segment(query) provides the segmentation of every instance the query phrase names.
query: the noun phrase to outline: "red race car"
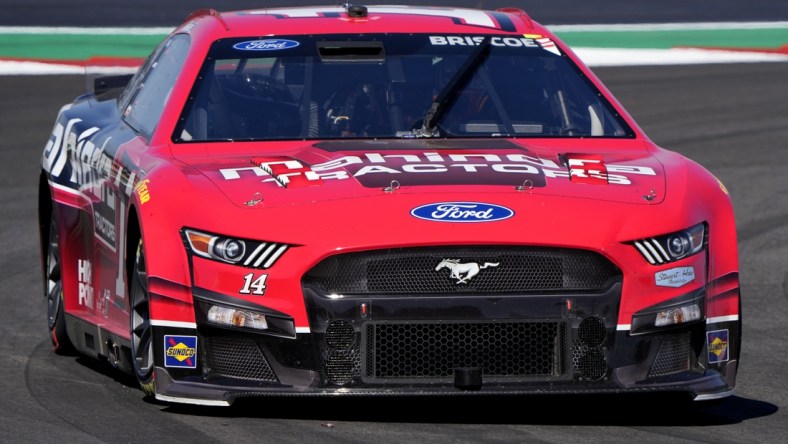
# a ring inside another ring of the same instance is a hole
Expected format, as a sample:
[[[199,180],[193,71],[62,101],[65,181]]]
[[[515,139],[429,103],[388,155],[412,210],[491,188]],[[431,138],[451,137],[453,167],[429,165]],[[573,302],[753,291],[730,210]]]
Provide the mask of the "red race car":
[[[733,394],[740,350],[741,324],[737,242],[731,199],[722,183],[695,162],[653,144],[594,74],[558,38],[519,9],[484,10],[355,5],[225,12],[196,11],[155,49],[134,75],[97,78],[94,89],[62,108],[43,153],[39,195],[42,262],[50,333],[55,347],[102,359],[137,377],[145,394],[169,402],[227,406],[240,396],[369,394],[450,395],[671,391],[687,393],[690,400],[714,400]]]

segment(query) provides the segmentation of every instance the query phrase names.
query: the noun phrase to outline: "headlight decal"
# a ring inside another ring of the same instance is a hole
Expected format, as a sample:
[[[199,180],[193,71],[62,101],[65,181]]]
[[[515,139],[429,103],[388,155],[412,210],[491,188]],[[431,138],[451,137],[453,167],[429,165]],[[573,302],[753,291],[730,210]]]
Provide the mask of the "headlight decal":
[[[651,264],[664,263],[663,258],[667,256],[667,255],[662,248],[656,241],[656,240],[652,238],[640,241],[635,241],[634,244],[641,253]],[[658,253],[657,249],[658,248],[663,251],[659,252]]]
[[[634,241],[633,245],[650,264],[655,265],[659,265],[674,262],[697,253],[705,249],[707,242],[707,232],[705,223],[700,223],[687,229],[659,236]]]
[[[183,229],[182,234],[187,248],[196,255],[221,262],[240,265],[247,267],[267,269],[272,266],[284,253],[291,245],[278,243],[253,241],[216,235],[189,229]]]
[[[245,243],[241,240],[226,238],[213,243],[212,253],[220,257],[226,261],[234,263],[240,260],[243,256],[245,252]]]
[[[268,268],[275,263],[288,247],[286,244],[268,243],[263,242],[245,259],[244,266],[251,266],[254,268]]]
[[[249,266],[252,261],[258,254],[262,249],[266,247],[267,243],[261,243],[257,248],[256,247],[243,263],[244,266]]]
[[[203,257],[211,258],[209,252],[211,249],[212,238],[208,235],[190,230],[185,230],[184,233],[191,251]]]

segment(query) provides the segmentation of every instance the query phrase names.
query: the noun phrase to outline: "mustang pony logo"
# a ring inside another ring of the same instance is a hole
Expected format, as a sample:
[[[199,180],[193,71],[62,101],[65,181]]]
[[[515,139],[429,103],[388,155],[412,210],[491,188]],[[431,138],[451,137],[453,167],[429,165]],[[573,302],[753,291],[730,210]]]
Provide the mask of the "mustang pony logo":
[[[500,264],[498,263],[485,262],[482,266],[474,262],[466,263],[462,263],[457,259],[443,259],[438,265],[434,271],[438,271],[444,268],[448,268],[451,270],[450,277],[458,280],[457,284],[466,283],[475,276],[479,274],[480,270],[490,267],[496,267]]]

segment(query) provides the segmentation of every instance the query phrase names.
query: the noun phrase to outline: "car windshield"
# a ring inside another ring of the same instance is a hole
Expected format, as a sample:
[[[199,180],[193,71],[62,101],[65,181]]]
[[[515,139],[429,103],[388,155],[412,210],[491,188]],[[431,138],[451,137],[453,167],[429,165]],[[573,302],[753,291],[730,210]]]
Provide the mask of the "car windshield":
[[[257,39],[222,39],[213,44],[184,109],[173,137],[174,142],[356,138],[412,138],[435,137],[455,138],[504,137],[633,137],[633,132],[599,91],[552,41],[521,36],[387,34],[376,35],[286,36]]]

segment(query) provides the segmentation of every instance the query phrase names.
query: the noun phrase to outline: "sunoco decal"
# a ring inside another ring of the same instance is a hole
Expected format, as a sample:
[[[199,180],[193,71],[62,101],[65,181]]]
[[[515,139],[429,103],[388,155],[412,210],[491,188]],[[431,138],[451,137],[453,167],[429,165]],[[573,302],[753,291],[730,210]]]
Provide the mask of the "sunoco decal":
[[[708,362],[711,364],[725,362],[729,360],[729,352],[728,329],[707,332]]]
[[[300,43],[296,41],[284,39],[266,39],[262,40],[246,41],[233,45],[234,49],[249,51],[273,51],[294,48],[300,45]]]
[[[197,336],[185,336],[165,335],[164,339],[165,359],[165,367],[196,368],[197,342]]]
[[[511,217],[515,214],[513,210],[499,205],[474,202],[443,202],[424,205],[416,208],[411,211],[411,215],[420,219],[439,222],[493,222],[507,219]]]

